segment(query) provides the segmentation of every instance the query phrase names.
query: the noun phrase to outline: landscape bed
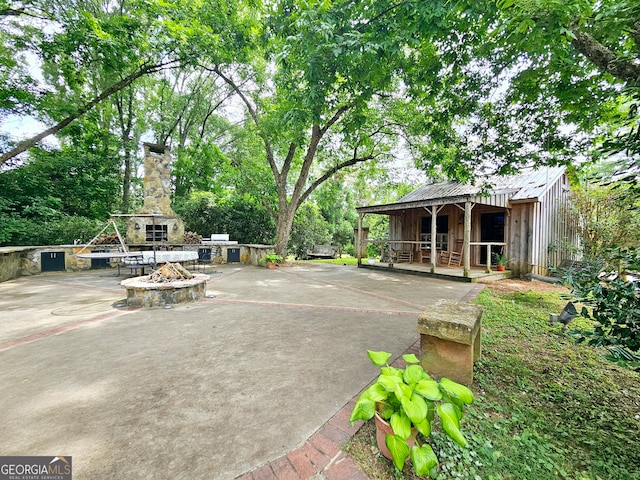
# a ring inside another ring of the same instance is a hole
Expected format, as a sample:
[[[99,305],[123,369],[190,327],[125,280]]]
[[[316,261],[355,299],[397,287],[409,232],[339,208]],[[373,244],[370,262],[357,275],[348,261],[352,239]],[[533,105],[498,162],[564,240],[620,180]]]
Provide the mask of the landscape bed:
[[[636,459],[640,447],[640,375],[632,370],[621,368],[602,358],[603,351],[576,343],[562,329],[562,324],[549,324],[549,313],[560,313],[567,301],[564,288],[537,282],[505,280],[488,286],[473,303],[484,305],[483,328],[483,357],[476,367],[473,387],[475,402],[466,409],[462,428],[470,447],[462,449],[437,432],[431,435],[431,443],[441,462],[437,479],[459,478],[491,480],[514,479],[522,480],[559,479],[601,480],[610,479],[640,479],[640,465]],[[371,480],[419,479],[409,467],[399,474],[389,461],[379,455],[375,443],[375,427],[368,421],[344,448]]]

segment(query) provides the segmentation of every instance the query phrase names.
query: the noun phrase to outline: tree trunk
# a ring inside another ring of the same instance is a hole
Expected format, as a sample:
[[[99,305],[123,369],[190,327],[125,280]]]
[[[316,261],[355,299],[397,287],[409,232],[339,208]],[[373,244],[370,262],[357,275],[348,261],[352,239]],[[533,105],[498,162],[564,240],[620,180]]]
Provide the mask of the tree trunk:
[[[121,213],[129,213],[131,200],[130,198],[131,190],[131,182],[132,170],[131,153],[127,150],[125,153],[124,163],[123,184],[122,204],[121,209]]]
[[[281,205],[278,210],[276,226],[276,242],[275,246],[276,254],[281,255],[284,259],[287,255],[287,250],[289,239],[293,224],[296,209],[298,209],[291,204],[285,202],[284,206]]]
[[[129,213],[131,205],[130,204],[132,167],[132,148],[130,135],[133,127],[133,102],[134,92],[129,85],[125,113],[125,100],[123,95],[119,92],[116,96],[116,104],[118,112],[118,117],[122,143],[124,152],[124,158],[123,187],[122,196],[121,213]]]

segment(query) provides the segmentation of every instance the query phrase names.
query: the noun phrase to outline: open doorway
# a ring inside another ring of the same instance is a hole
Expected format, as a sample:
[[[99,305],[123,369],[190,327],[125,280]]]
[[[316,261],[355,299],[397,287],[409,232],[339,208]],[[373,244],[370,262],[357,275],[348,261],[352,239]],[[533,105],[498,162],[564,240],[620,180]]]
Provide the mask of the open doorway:
[[[504,236],[505,232],[505,212],[497,212],[495,213],[487,213],[481,214],[481,242],[505,242]],[[487,260],[487,249],[483,247],[480,254],[480,264],[486,264]],[[492,246],[491,253],[503,253],[504,246]]]

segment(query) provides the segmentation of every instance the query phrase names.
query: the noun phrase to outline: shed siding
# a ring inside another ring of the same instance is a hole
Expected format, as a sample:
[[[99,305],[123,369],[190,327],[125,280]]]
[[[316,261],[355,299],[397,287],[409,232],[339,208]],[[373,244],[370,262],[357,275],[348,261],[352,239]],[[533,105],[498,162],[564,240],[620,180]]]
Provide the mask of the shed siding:
[[[571,259],[575,258],[577,248],[579,244],[574,223],[565,212],[569,205],[569,198],[568,179],[565,173],[555,184],[550,187],[540,202],[539,215],[539,227],[536,249],[536,254],[533,259],[532,273],[543,275],[549,275],[549,266],[556,267],[565,259]]]
[[[521,195],[513,202],[508,201],[510,193],[496,193],[490,196],[470,196],[463,200],[476,204],[472,211],[472,241],[480,241],[480,217],[483,212],[506,211],[505,232],[505,241],[513,277],[522,277],[528,273],[543,275],[549,275],[549,266],[558,266],[564,259],[576,259],[579,246],[575,221],[572,216],[566,213],[569,203],[569,184],[567,174],[536,177],[535,187],[538,196],[528,199],[526,195]],[[389,225],[389,240],[420,241],[421,218],[431,216],[431,206],[447,200],[453,203],[440,203],[443,207],[437,216],[449,215],[449,249],[454,248],[456,241],[463,238],[463,216],[457,198],[449,197],[445,199],[432,199],[430,204],[404,204],[402,209],[384,212],[390,216]],[[478,265],[480,257],[479,247],[473,247],[471,251],[471,265]],[[384,213],[371,210],[371,213]],[[549,186],[544,182],[553,182]]]
[[[510,260],[509,265],[514,276],[521,276],[528,272],[529,266],[529,257],[531,249],[529,232],[531,205],[532,204],[516,204],[511,210],[509,217],[509,230],[511,234],[507,241],[508,245],[508,253]]]

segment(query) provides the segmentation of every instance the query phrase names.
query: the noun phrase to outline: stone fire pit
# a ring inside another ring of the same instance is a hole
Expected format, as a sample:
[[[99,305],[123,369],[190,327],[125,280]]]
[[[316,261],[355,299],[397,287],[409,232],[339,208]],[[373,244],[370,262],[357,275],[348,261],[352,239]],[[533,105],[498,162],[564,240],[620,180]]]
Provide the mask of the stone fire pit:
[[[135,307],[151,307],[162,306],[194,301],[206,297],[206,283],[210,276],[202,274],[192,274],[179,264],[167,263],[148,275],[123,280],[121,284],[127,291],[126,306]]]

